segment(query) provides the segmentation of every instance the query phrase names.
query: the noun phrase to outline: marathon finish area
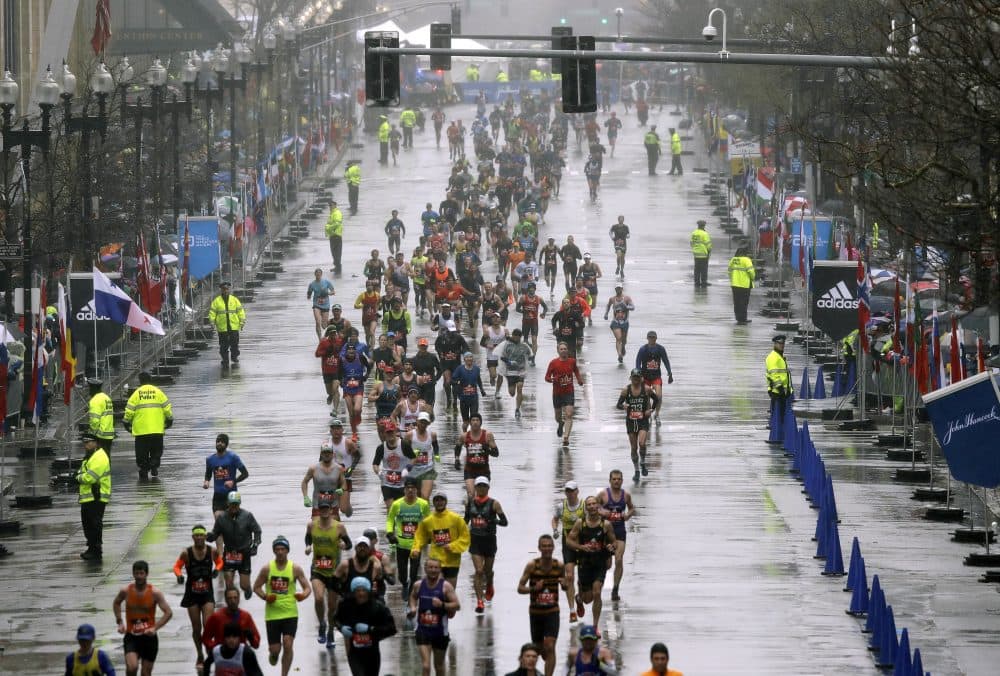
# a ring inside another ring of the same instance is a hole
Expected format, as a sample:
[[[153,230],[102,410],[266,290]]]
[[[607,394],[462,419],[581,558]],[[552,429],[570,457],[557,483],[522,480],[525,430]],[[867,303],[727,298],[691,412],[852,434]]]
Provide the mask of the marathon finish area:
[[[539,238],[573,236],[604,270],[593,326],[587,328],[579,362],[586,385],[576,388],[576,418],[567,449],[557,436],[545,366],[555,355],[555,339],[545,330],[540,339],[536,366],[528,370],[521,421],[515,420],[509,396],[480,398],[484,424],[495,436],[501,455],[491,459],[491,495],[502,503],[511,526],[499,529],[495,596],[483,615],[475,615],[471,559],[464,555],[456,593],[463,606],[451,623],[447,673],[459,676],[512,672],[520,646],[529,640],[526,597],[516,593],[518,577],[537,552],[537,536],[551,532],[550,516],[567,480],[579,482],[581,497],[605,488],[610,469],[622,469],[638,515],[629,522],[621,600],[611,603],[608,572],[600,631],[624,675],[646,670],[650,644],[661,640],[670,647],[671,667],[689,674],[859,674],[875,672],[855,620],[846,616],[841,582],[821,577],[812,556],[815,515],[786,471],[784,459],[766,446],[763,363],[773,331],[765,321],[735,327],[726,271],[729,242],[714,225],[708,289],[693,288],[689,237],[697,218],[711,218],[698,175],[686,164],[684,177],[648,176],[640,126],[619,108],[624,123],[614,158],[605,158],[599,196],[592,204],[582,172],[585,159],[570,142],[560,198],[553,199]],[[213,349],[185,367],[176,385],[165,388],[175,410],[158,483],[137,483],[130,438],[121,431],[111,456],[114,489],[105,524],[104,564],[96,568],[80,561],[79,511],[73,495],[57,496],[53,510],[28,516],[24,534],[8,543],[17,555],[5,560],[0,639],[6,650],[0,665],[12,674],[50,674],[60,669],[79,622],[94,623],[101,646],[123,672],[121,643],[114,631],[110,603],[137,558],[150,561],[150,582],[164,590],[175,616],[162,630],[155,674],[192,674],[195,657],[180,592],[170,569],[196,523],[211,524],[210,493],[201,489],[205,461],[217,433],[226,432],[251,473],[239,492],[262,526],[264,544],[254,562],[255,572],[270,559],[270,543],[279,533],[291,540],[290,560],[308,567],[303,538],[310,511],[302,506],[299,484],[327,432],[328,414],[306,288],[316,267],[331,268],[322,220],[315,220],[278,277],[258,290],[240,341],[241,369],[223,373]],[[928,669],[940,674],[965,672],[971,650],[951,632],[962,615],[934,599],[950,598],[972,617],[985,619],[990,601],[962,577],[958,558],[936,553],[941,546],[909,517],[908,493],[890,484],[878,466],[830,459],[842,520],[867,536],[866,559],[887,570],[898,615],[905,614]],[[442,201],[450,166],[446,147],[436,151],[431,125],[393,167],[378,165],[375,137],[366,137],[359,213],[344,219],[344,274],[332,278],[347,318],[360,327],[360,311],[351,307],[364,286],[362,267],[374,246],[386,254],[382,227],[395,207],[408,228],[402,251],[413,252],[425,203]],[[652,328],[670,356],[675,382],[664,386],[663,426],[651,428],[647,476],[634,486],[622,413],[614,408],[639,346]],[[365,528],[378,528],[383,551],[385,512],[371,462],[377,443],[373,407],[366,405],[348,532],[356,542]],[[624,290],[635,302],[625,363],[619,366],[602,306],[613,292],[615,260],[608,230],[621,213],[631,229]],[[341,635],[333,652],[316,643],[316,619],[311,598],[301,605],[293,668],[303,674],[348,674]],[[447,490],[450,508],[461,513],[462,474],[451,467],[449,454],[460,433],[460,419],[445,410],[440,386],[433,424],[443,448],[437,486]],[[382,643],[382,673],[401,676],[419,673],[420,658],[411,633],[402,632]],[[578,645],[563,595],[557,651],[560,674],[569,647]],[[403,618],[399,586],[390,586],[386,600],[401,630]],[[816,440],[836,459],[846,442],[819,433]],[[264,603],[256,598],[242,602],[263,632]],[[685,163],[705,167],[704,149],[693,139]],[[485,357],[478,337],[462,330],[485,374]],[[450,119],[472,120],[474,108],[465,105],[445,109]],[[986,637],[976,654],[996,656],[997,631]],[[667,107],[649,120],[663,131],[675,121]],[[428,319],[414,316],[414,337],[431,336]],[[805,359],[789,348],[789,367],[799,372]],[[487,280],[496,272],[491,260],[482,266]],[[520,315],[512,311],[508,329],[520,326]],[[334,195],[344,205],[347,191],[340,184]],[[538,290],[552,308],[547,287]]]

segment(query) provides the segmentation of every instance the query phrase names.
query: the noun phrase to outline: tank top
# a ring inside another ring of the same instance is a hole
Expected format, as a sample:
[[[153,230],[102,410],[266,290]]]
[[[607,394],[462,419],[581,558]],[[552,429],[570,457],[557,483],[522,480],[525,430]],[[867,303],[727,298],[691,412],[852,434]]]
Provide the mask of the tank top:
[[[446,599],[443,587],[445,581],[442,576],[433,587],[428,585],[425,578],[421,580],[418,594],[417,625],[416,632],[422,637],[439,637],[448,635],[448,619],[443,604]],[[433,601],[437,597],[442,603],[442,607],[434,607]]]
[[[343,335],[346,324],[346,318],[342,317],[340,319],[336,319],[330,318],[328,322],[328,327],[331,326],[335,327],[338,334]]]
[[[487,440],[487,430],[481,429],[478,438],[473,438],[471,430],[466,432],[463,442],[466,448],[465,469],[466,473],[476,476],[486,476],[489,472],[489,454],[485,444]]]
[[[604,529],[605,522],[602,517],[597,526],[590,526],[584,521],[581,525],[578,541],[583,549],[577,552],[578,561],[583,565],[599,566],[605,565],[610,554],[605,548],[607,535]]]
[[[409,475],[416,477],[421,476],[434,469],[433,448],[433,444],[432,433],[428,430],[424,439],[419,438],[419,430],[414,430],[410,439],[411,446],[416,457],[412,462]]]
[[[593,264],[585,264],[581,265],[578,272],[578,277],[582,279],[586,288],[592,288],[596,286],[597,272]]]
[[[523,294],[520,301],[521,302],[523,322],[537,322],[539,316],[540,298],[536,295],[531,295]]]
[[[624,538],[626,534],[625,522],[623,517],[627,510],[626,496],[626,492],[623,488],[619,500],[613,500],[610,486],[606,490],[606,500],[603,507],[610,512],[608,519],[612,526],[616,537],[620,539]]]
[[[187,574],[185,593],[204,594],[212,592],[212,575],[215,565],[210,547],[206,547],[205,556],[200,560],[196,559],[193,546],[187,548],[187,561],[186,568]]]
[[[265,621],[293,618],[298,617],[298,611],[297,602],[294,595],[295,589],[295,582],[293,572],[294,567],[292,561],[288,558],[283,569],[279,570],[274,559],[269,564],[269,574],[265,589],[266,595],[275,594],[276,600],[272,603],[267,603],[265,607]]]
[[[606,673],[599,665],[599,652],[596,648],[588,661],[583,662],[583,650],[578,651],[576,656],[574,673],[578,676],[596,675],[601,676]]]
[[[213,663],[216,676],[244,676],[246,673],[243,666],[243,657],[245,648],[245,644],[241,642],[232,656],[227,658],[222,655],[222,643],[213,647]]]
[[[497,360],[498,358],[495,352],[496,347],[506,339],[506,331],[502,326],[496,327],[488,326],[486,330],[487,340],[487,360]]]
[[[81,658],[78,651],[74,651],[73,656],[73,668],[71,672],[73,676],[102,676],[98,654],[98,650],[94,647],[85,661]]]
[[[381,485],[390,488],[401,488],[403,484],[403,480],[402,471],[407,463],[407,459],[403,453],[401,442],[397,442],[397,446],[391,449],[383,444],[383,458],[380,471]]]
[[[550,570],[546,571],[542,569],[541,558],[536,558],[533,562],[533,568],[529,578],[529,615],[542,615],[559,613],[559,592],[564,573],[564,565],[553,558]],[[539,580],[543,585],[541,590],[536,590],[535,586]]]
[[[328,578],[332,576],[340,560],[340,543],[338,535],[338,521],[333,520],[328,528],[323,528],[320,524],[320,518],[318,517],[312,520],[312,544],[313,550],[312,573]]]
[[[417,419],[421,409],[421,405],[419,402],[411,408],[408,399],[404,399],[402,403],[402,411],[401,422],[402,420],[404,430],[408,431],[415,428]],[[415,377],[413,379],[415,383]]]
[[[399,386],[395,384],[391,385],[384,381],[382,390],[375,402],[376,410],[376,417],[381,418],[390,417],[399,400],[400,392]]]
[[[564,536],[570,532],[577,521],[584,518],[585,510],[583,501],[580,501],[575,508],[570,509],[565,498],[562,502],[561,520],[564,534]]]
[[[639,393],[635,393],[630,385],[627,386],[624,404],[626,418],[629,420],[640,420],[644,418],[644,413],[648,406],[649,400],[649,394],[644,384],[641,388]]]
[[[320,501],[329,501],[334,504],[338,504],[338,498],[336,491],[339,486],[341,477],[343,470],[341,466],[334,461],[328,471],[321,463],[316,464],[313,474],[313,504],[318,507]]]
[[[398,317],[391,311],[386,313],[384,317],[386,332],[391,331],[396,334],[395,336],[397,340],[402,336],[405,337],[407,329],[406,311],[402,310]],[[400,283],[394,282],[398,288]],[[408,289],[408,285],[404,287]]]
[[[467,503],[466,511],[470,534],[476,536],[485,537],[496,536],[497,521],[493,498],[487,498],[484,502],[479,502],[475,497]]]
[[[145,630],[155,625],[155,610],[154,589],[152,585],[147,584],[142,592],[138,591],[133,583],[127,587],[126,598],[126,631],[131,634],[136,635],[142,634]]]
[[[333,462],[345,468],[351,467],[353,463],[353,458],[347,448],[347,437],[343,435],[339,442],[334,442],[331,436],[327,436],[326,441],[333,447],[334,453]]]
[[[373,573],[374,567],[371,562],[375,560],[374,552],[369,558],[369,561],[366,570],[361,570],[355,567],[355,558],[351,557],[348,561],[348,565],[347,586],[355,577],[362,577],[368,580],[372,585],[373,589],[375,589],[375,582],[373,578]]]

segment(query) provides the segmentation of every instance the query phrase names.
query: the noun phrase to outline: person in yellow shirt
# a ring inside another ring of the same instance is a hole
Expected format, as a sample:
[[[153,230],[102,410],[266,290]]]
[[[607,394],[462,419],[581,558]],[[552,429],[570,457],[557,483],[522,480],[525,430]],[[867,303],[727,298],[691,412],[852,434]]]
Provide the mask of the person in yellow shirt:
[[[410,558],[419,558],[424,545],[430,544],[429,557],[441,561],[443,576],[452,586],[456,587],[462,553],[469,548],[471,540],[470,533],[464,519],[459,514],[447,509],[447,495],[439,489],[432,496],[433,511],[417,526]]]
[[[747,315],[748,306],[751,292],[755,278],[755,271],[752,259],[748,255],[748,250],[744,247],[739,247],[730,261],[728,267],[733,298],[733,304],[735,319],[738,324],[746,324],[751,321]]]
[[[663,642],[658,642],[653,644],[650,650],[650,656],[651,668],[639,675],[642,676],[683,676],[682,672],[675,670],[669,669],[668,665],[669,661],[669,652],[667,647]]]
[[[220,295],[213,299],[208,314],[209,322],[215,325],[219,340],[219,348],[223,368],[228,368],[231,360],[234,366],[239,365],[239,333],[246,323],[246,314],[239,300],[234,296],[230,294],[231,284],[227,281],[222,281],[220,285]]]
[[[129,398],[125,409],[123,421],[126,429],[132,433],[135,439],[135,456],[141,481],[147,481],[150,475],[157,477],[164,446],[164,432],[173,425],[172,407],[169,399],[162,390],[152,384],[152,375],[144,371],[139,374],[140,387],[135,390]]]
[[[694,284],[696,288],[703,287],[707,287],[709,284],[707,280],[709,259],[712,249],[712,244],[710,235],[706,230],[706,221],[702,220],[697,220],[697,228],[690,234],[690,245],[694,261]]]
[[[325,235],[329,240],[331,255],[333,263],[333,269],[336,274],[340,274],[342,270],[342,266],[341,262],[343,247],[343,215],[336,201],[331,201],[330,206],[330,212],[325,228]]]
[[[103,390],[103,381],[97,378],[87,379],[90,397],[88,404],[88,414],[89,426],[88,431],[94,435],[99,441],[100,446],[109,454],[115,437],[114,422],[114,408],[112,400]]]

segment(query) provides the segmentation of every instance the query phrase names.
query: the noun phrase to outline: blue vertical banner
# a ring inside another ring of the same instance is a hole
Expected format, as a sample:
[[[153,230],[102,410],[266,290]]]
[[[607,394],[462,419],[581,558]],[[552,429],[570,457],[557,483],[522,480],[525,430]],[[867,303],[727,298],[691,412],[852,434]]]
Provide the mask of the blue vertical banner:
[[[797,219],[791,222],[791,261],[794,266],[799,266],[799,247],[803,245],[815,252],[814,260],[829,260],[833,259],[831,242],[833,233],[833,221],[828,218],[817,218],[814,223],[811,217],[807,217],[801,220]],[[804,258],[809,259],[807,254]]]
[[[217,217],[213,216],[182,218],[178,223],[178,241],[179,259],[184,260],[185,253],[184,230],[186,224],[189,229],[189,236],[191,244],[189,267],[189,273],[192,278],[200,280],[206,278],[221,267],[221,252],[219,234],[219,222]]]
[[[1000,386],[997,382],[997,377],[988,371],[924,395],[923,399],[936,436],[954,478],[965,483],[990,488],[1000,487]]]

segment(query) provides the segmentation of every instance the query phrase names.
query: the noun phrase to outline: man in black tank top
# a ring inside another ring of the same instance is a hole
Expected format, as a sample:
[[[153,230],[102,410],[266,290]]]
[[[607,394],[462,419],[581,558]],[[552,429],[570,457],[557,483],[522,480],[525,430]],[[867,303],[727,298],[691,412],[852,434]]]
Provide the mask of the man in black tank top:
[[[646,464],[646,450],[649,427],[649,419],[655,409],[657,398],[652,388],[647,388],[643,382],[643,372],[637,368],[631,371],[630,382],[621,392],[617,404],[617,409],[625,411],[626,421],[626,429],[631,449],[631,457],[634,469],[633,482],[638,483],[640,479],[640,466],[643,477],[649,473]]]
[[[600,504],[596,497],[590,496],[585,499],[585,518],[577,522],[567,536],[567,542],[571,549],[577,551],[577,578],[579,586],[578,605],[592,603],[593,625],[598,628],[602,606],[601,593],[611,558],[616,546],[616,538],[611,524],[600,516]]]

